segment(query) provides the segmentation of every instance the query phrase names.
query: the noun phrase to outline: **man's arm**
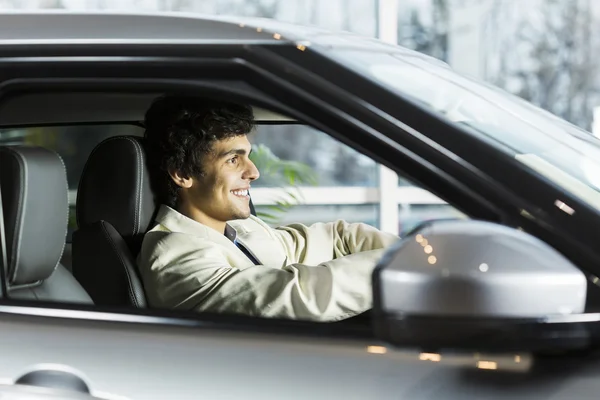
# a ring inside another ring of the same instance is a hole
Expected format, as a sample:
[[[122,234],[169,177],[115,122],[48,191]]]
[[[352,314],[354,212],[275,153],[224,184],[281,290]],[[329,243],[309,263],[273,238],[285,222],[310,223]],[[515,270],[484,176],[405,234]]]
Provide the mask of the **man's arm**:
[[[283,241],[289,254],[295,255],[294,260],[301,262],[310,262],[315,259],[334,259],[362,252],[386,248],[397,241],[399,237],[395,235],[381,231],[367,224],[361,223],[348,223],[342,220],[328,223],[318,223],[308,226],[301,224],[293,224],[280,227],[274,230],[275,234]]]
[[[159,232],[152,232],[145,238],[140,267],[150,302],[153,306],[223,313],[227,312],[258,316],[325,321],[333,321],[350,317],[370,309],[372,305],[371,273],[377,261],[383,254],[383,249],[369,251],[309,266],[297,263],[288,265],[282,269],[261,265],[240,269],[231,267],[220,249],[208,241],[184,234]]]

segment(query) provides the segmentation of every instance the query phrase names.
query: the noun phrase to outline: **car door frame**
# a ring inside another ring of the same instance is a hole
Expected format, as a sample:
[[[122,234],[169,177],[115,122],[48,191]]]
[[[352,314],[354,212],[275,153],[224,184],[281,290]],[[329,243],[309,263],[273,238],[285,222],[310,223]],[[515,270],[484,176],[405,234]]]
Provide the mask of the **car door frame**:
[[[174,46],[118,47],[98,46],[67,48],[48,46],[40,48],[17,49],[0,61],[0,71],[4,79],[0,84],[0,102],[9,101],[11,96],[28,91],[79,90],[130,90],[196,93],[200,91],[207,96],[236,96],[236,100],[250,102],[293,117],[326,133],[377,161],[394,169],[440,197],[455,200],[451,204],[475,218],[499,222],[508,220],[501,209],[471,188],[489,186],[484,174],[458,162],[440,148],[413,140],[406,146],[398,139],[392,140],[393,135],[414,138],[415,130],[396,121],[384,118],[379,113],[357,99],[348,97],[339,88],[323,83],[321,92],[315,92],[314,86],[294,85],[292,77],[301,74],[312,77],[310,71],[303,69],[299,72],[287,59],[279,57],[273,49],[281,50],[280,46],[264,45],[220,45],[197,47],[188,45]],[[179,324],[216,323],[240,325],[249,330],[253,326],[269,330],[281,326],[283,331],[323,334],[333,332],[337,336],[347,329],[333,326],[324,328],[298,321],[263,321],[227,316],[135,310],[125,313],[135,320],[134,316],[158,318],[157,323]],[[73,306],[59,306],[62,310],[116,313],[123,311]],[[46,316],[58,305],[21,302],[30,313],[33,308],[44,308]],[[351,328],[347,331],[352,336],[369,337],[364,330]],[[13,300],[3,300],[5,305],[16,304]],[[132,52],[136,56],[123,56]]]

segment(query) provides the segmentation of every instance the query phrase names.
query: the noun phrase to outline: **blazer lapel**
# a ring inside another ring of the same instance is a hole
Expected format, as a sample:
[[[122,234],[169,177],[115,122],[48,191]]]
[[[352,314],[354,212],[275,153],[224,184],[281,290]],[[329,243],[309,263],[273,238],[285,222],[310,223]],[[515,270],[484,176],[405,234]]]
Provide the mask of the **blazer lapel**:
[[[263,265],[280,268],[285,265],[286,260],[286,256],[280,245],[271,237],[267,233],[262,226],[251,220],[238,220],[230,222],[230,226],[235,229],[237,236],[237,241],[242,245]],[[167,206],[163,205],[160,209],[156,218],[157,222],[173,232],[179,232],[186,233],[205,238],[213,242],[218,245],[225,247],[230,255],[235,255],[236,265],[245,267],[254,266],[254,263],[228,238],[223,234],[195,221],[181,214]]]
[[[236,265],[242,264],[243,265],[247,264],[254,265],[247,257],[229,238],[215,230],[193,220],[165,205],[162,205],[156,217],[156,221],[167,229],[172,232],[177,232],[189,234],[209,240],[214,243],[227,249],[228,254],[236,256],[237,260]]]

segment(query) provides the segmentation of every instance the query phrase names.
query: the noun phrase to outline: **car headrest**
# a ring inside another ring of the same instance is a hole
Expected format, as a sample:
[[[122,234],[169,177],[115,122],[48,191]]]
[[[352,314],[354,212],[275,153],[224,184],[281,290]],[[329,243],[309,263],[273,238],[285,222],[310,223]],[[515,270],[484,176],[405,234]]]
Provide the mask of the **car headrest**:
[[[132,136],[117,136],[105,140],[96,146],[87,160],[79,183],[76,206],[76,214],[78,226],[82,227],[102,220],[110,223],[125,240],[129,242],[131,238],[145,233],[151,226],[156,208],[155,197],[151,187],[151,182],[146,163],[146,155],[143,144],[143,138]]]
[[[13,286],[30,284],[47,279],[53,272],[61,258],[64,247],[68,223],[68,191],[66,171],[63,161],[55,152],[44,148],[25,146],[0,146],[0,183],[2,194],[8,266],[7,270],[8,284]]]

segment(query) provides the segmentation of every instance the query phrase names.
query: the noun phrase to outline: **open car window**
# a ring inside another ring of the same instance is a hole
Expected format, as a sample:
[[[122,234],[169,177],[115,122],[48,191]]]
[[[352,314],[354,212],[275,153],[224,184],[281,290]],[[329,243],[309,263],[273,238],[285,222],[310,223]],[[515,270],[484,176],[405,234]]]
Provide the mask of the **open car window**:
[[[272,227],[299,223],[308,226],[315,224],[342,220],[348,223],[363,223],[381,229],[382,218],[390,222],[390,216],[380,207],[382,190],[379,178],[380,167],[376,162],[321,131],[296,123],[273,121],[267,124],[260,124],[247,136],[254,149],[250,157],[260,171],[260,178],[252,183],[250,195],[258,217]],[[69,227],[66,241],[71,244],[73,232],[78,229],[75,214],[78,184],[89,156],[99,143],[111,137],[128,135],[143,136],[145,130],[138,125],[116,124],[33,127],[0,130],[0,145],[31,145],[47,148],[59,154],[63,160],[67,171],[69,191]],[[392,189],[396,189],[397,212],[392,213],[397,222],[392,233],[402,235],[424,221],[436,219],[454,219],[467,217],[450,205],[428,192],[400,178]],[[77,242],[67,247],[59,263],[73,272],[81,262],[73,262],[70,253],[77,246]]]

